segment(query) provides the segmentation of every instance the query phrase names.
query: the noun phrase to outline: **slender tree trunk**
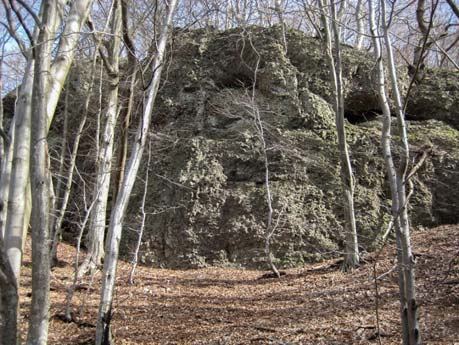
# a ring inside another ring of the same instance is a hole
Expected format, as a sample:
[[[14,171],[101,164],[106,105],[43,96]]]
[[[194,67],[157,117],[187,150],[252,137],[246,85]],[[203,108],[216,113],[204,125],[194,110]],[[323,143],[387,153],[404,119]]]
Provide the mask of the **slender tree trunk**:
[[[115,204],[118,191],[121,187],[121,184],[124,177],[128,148],[128,133],[134,106],[135,91],[135,87],[137,83],[137,75],[138,69],[137,58],[135,54],[135,46],[132,41],[131,34],[129,29],[128,20],[129,0],[121,0],[122,12],[122,21],[123,41],[126,47],[128,56],[129,72],[130,83],[127,96],[128,102],[127,106],[122,111],[122,118],[123,124],[121,130],[121,147],[117,159],[117,168],[115,171],[113,182],[113,196],[112,194],[113,205]]]
[[[145,175],[144,191],[143,192],[141,208],[142,219],[141,222],[137,241],[136,246],[134,252],[132,263],[132,267],[129,275],[128,282],[130,285],[134,285],[134,276],[135,272],[138,262],[138,255],[142,241],[143,234],[144,232],[147,215],[145,209],[146,201],[148,193],[148,188],[150,168],[151,162],[151,137],[149,143],[148,157],[147,164],[147,169]]]
[[[106,247],[107,254],[104,263],[104,267],[102,279],[101,299],[99,310],[96,334],[96,345],[110,344],[110,323],[112,315],[112,304],[119,250],[119,246],[122,233],[122,226],[125,213],[132,190],[143,153],[150,125],[151,116],[159,86],[168,35],[177,2],[177,0],[170,0],[166,19],[162,28],[161,35],[153,65],[153,75],[152,80],[148,89],[144,105],[144,109],[133,146],[121,189],[118,194],[117,201],[112,212],[108,233]]]
[[[56,19],[56,0],[43,0],[42,26],[39,30],[37,45],[34,49],[35,65],[33,88],[31,135],[31,150],[30,155],[31,163],[32,211],[32,295],[27,344],[32,345],[47,345],[48,334],[50,266],[49,249],[48,243],[49,239],[50,187],[50,175],[48,163],[47,130],[48,132],[46,106],[52,47],[54,33],[50,31]]]
[[[357,0],[356,11],[355,15],[357,27],[356,39],[355,48],[361,50],[363,46],[364,34],[364,26],[362,12],[363,4],[363,0]]]
[[[271,247],[271,240],[277,228],[277,224],[273,226],[273,212],[272,201],[273,199],[271,189],[269,166],[269,162],[267,153],[268,149],[266,141],[264,128],[262,122],[259,108],[256,103],[256,89],[259,66],[261,59],[260,55],[253,44],[252,40],[249,38],[250,45],[257,55],[257,60],[253,75],[252,92],[249,105],[248,104],[249,111],[253,118],[254,124],[260,141],[264,163],[265,177],[266,201],[268,209],[265,232],[265,249],[264,247],[267,262],[270,269],[274,275],[278,278],[281,276],[274,262]]]
[[[333,57],[332,46],[332,41],[329,22],[325,13],[324,4],[321,0],[322,18],[326,43],[326,53],[329,64],[331,79],[334,90],[335,98],[334,103],[335,117],[340,155],[341,171],[341,177],[343,189],[345,217],[345,249],[344,258],[342,269],[345,271],[351,270],[358,266],[359,262],[358,242],[355,217],[354,202],[354,180],[351,162],[347,144],[344,120],[344,104],[341,57],[340,40],[340,32],[337,23],[337,16],[335,6],[333,2],[331,2],[332,29],[334,38],[336,59]]]
[[[102,266],[102,261],[104,257],[104,241],[106,222],[106,215],[108,198],[110,187],[114,140],[116,121],[119,111],[118,102],[119,78],[119,55],[121,43],[122,21],[121,0],[115,0],[111,23],[111,31],[112,35],[109,55],[105,60],[109,65],[107,66],[109,90],[106,110],[103,117],[105,122],[100,149],[98,156],[98,163],[96,181],[96,186],[94,192],[94,196],[96,200],[91,216],[90,227],[88,237],[88,252],[84,262],[81,267],[79,272],[80,276],[87,273],[92,273],[96,269]]]
[[[15,135],[13,129],[8,136],[4,131],[3,123],[4,121],[4,112],[3,101],[0,101],[0,126],[3,133],[2,138],[0,142],[0,151],[1,159],[0,172],[4,171],[11,172],[11,158],[10,145],[11,137]],[[3,240],[4,236],[4,221],[6,218],[6,211],[8,195],[7,194],[9,183],[9,175],[5,173],[0,181],[0,236]],[[4,49],[5,41],[2,44],[2,53],[0,57],[0,95],[3,94],[3,65]],[[15,129],[14,128],[14,123],[12,123],[11,128]],[[3,138],[3,134],[7,136],[7,138]]]
[[[256,126],[258,133],[262,146],[263,157],[265,169],[265,177],[266,199],[268,207],[268,211],[266,227],[265,240],[265,254],[267,258],[268,264],[274,275],[278,278],[280,278],[280,274],[273,260],[273,255],[271,249],[271,240],[273,235],[275,231],[275,227],[272,220],[273,216],[272,197],[270,180],[269,175],[269,162],[267,154],[267,147],[264,132],[263,126],[260,115],[259,110],[255,103],[255,99],[253,97],[252,101],[252,105],[255,118]]]
[[[286,31],[287,30],[286,23],[284,17],[284,12],[282,2],[282,0],[274,0],[275,8],[275,10],[279,19],[282,31],[282,40],[284,47],[285,54],[287,54],[287,50],[288,48],[287,44]]]
[[[400,94],[398,90],[396,72],[390,40],[384,23],[384,32],[389,60],[389,68],[393,92],[395,96],[396,109],[401,139],[401,161],[399,169],[395,167],[391,150],[391,116],[389,102],[386,95],[384,69],[379,34],[376,24],[373,0],[369,0],[370,18],[370,31],[373,38],[374,53],[377,64],[377,88],[380,104],[383,111],[382,149],[388,176],[392,199],[392,215],[396,231],[397,253],[399,276],[399,284],[401,309],[402,339],[404,345],[415,345],[420,344],[420,333],[417,318],[417,309],[415,296],[414,273],[414,264],[409,241],[409,219],[407,211],[407,200],[404,186],[409,155],[406,128],[403,117]],[[385,9],[385,4],[381,4],[382,13]],[[385,17],[383,13],[383,21],[385,24]]]
[[[418,319],[418,308],[416,300],[415,273],[415,261],[412,252],[411,243],[409,214],[408,213],[408,199],[406,191],[406,185],[409,162],[409,147],[407,129],[401,96],[398,84],[397,70],[388,28],[386,22],[386,3],[382,0],[381,2],[382,22],[386,49],[389,65],[389,73],[397,118],[400,141],[399,145],[400,149],[400,164],[399,171],[397,175],[397,190],[399,202],[399,208],[398,212],[400,220],[400,228],[399,233],[402,256],[402,260],[401,265],[404,277],[406,301],[406,305],[402,307],[402,313],[407,314],[408,322],[409,344],[420,344],[421,340],[420,329]]]
[[[54,252],[55,244],[59,238],[57,227],[57,222],[59,221],[61,208],[66,191],[67,184],[64,184],[63,178],[64,174],[64,170],[67,147],[68,131],[68,108],[69,92],[67,92],[65,96],[64,107],[64,122],[63,131],[60,144],[59,165],[58,171],[55,177],[57,181],[54,194],[55,198],[51,204],[51,207],[53,216],[50,220],[50,248],[51,266],[55,266],[58,262],[55,250]]]
[[[76,136],[74,140],[72,152],[71,152],[69,165],[60,206],[56,211],[57,215],[55,220],[53,223],[53,234],[50,257],[54,264],[58,262],[57,253],[57,249],[59,242],[59,238],[62,231],[62,225],[65,213],[66,212],[70,195],[72,189],[73,177],[75,170],[80,141],[87,119],[89,103],[91,96],[91,92],[94,81],[96,59],[94,58],[93,68],[92,68],[90,85],[85,102],[84,112],[79,125]]]
[[[417,46],[415,47],[414,52],[413,62],[413,66],[422,66],[426,56],[423,53],[423,46],[428,34],[428,26],[424,18],[425,14],[425,0],[418,0],[416,12],[416,17],[419,29],[422,35]]]

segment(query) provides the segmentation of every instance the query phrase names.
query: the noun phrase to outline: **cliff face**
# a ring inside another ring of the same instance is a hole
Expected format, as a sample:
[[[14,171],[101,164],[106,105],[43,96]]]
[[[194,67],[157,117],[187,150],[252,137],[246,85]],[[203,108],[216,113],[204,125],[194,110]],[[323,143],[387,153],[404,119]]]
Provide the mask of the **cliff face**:
[[[169,267],[193,267],[216,264],[252,267],[264,265],[263,244],[267,213],[263,152],[253,115],[258,111],[264,124],[275,220],[278,224],[273,241],[273,252],[279,265],[291,266],[339,254],[343,239],[343,212],[339,170],[339,155],[336,143],[328,70],[320,41],[289,30],[287,50],[283,47],[279,28],[251,28],[224,32],[194,31],[176,34],[154,116],[155,129],[152,134],[152,173],[148,189],[147,211],[152,213],[148,217],[141,257],[144,262]],[[413,161],[417,162],[426,149],[431,153],[414,179],[414,194],[411,200],[411,215],[413,226],[458,222],[459,208],[455,195],[459,189],[458,168],[459,156],[458,111],[458,73],[440,71],[426,73],[420,83],[415,84],[408,107],[409,129]],[[389,221],[390,199],[380,147],[381,118],[376,95],[372,85],[374,63],[368,54],[343,47],[347,128],[356,180],[356,198],[357,226],[362,247],[371,249]],[[130,206],[128,223],[135,224],[143,187],[140,182]],[[130,253],[136,232],[126,231],[123,240],[124,253]],[[409,78],[401,71],[402,91],[406,92]],[[392,137],[398,138],[396,127]]]
[[[253,115],[259,113],[263,123],[274,209],[273,220],[278,224],[273,240],[273,252],[279,266],[291,266],[340,254],[343,243],[343,201],[339,173],[339,153],[337,147],[328,68],[321,41],[292,30],[287,33],[288,48],[283,47],[280,29],[252,27],[246,30],[177,32],[171,43],[167,63],[154,114],[151,145],[152,162],[146,209],[148,216],[140,257],[143,262],[165,267],[195,267],[209,265],[227,265],[258,267],[265,265],[263,252],[267,213],[264,160],[260,138]],[[425,70],[413,87],[406,107],[413,164],[428,150],[429,155],[413,180],[414,188],[410,209],[413,227],[459,222],[459,204],[456,197],[459,186],[459,72]],[[357,229],[362,247],[370,251],[387,226],[390,216],[390,199],[380,147],[381,123],[380,109],[373,86],[374,62],[369,54],[343,46],[346,124],[356,182]],[[89,85],[89,64],[80,63],[71,70],[68,84],[69,132],[76,131]],[[144,184],[139,178],[129,208],[121,249],[128,259],[137,239],[139,212]],[[95,116],[90,116],[78,163],[80,171],[91,174],[94,169]],[[49,138],[50,146],[59,145],[64,118],[57,115]],[[83,185],[77,182],[73,187],[73,204],[82,205]],[[7,122],[14,109],[14,98],[11,94],[3,100]],[[409,82],[408,74],[401,68],[399,76],[402,93],[406,93]],[[90,115],[99,112],[95,94],[89,108]],[[393,139],[398,139],[397,127],[393,129]],[[82,213],[77,208],[69,215]],[[139,177],[144,178],[145,165]],[[58,109],[63,109],[63,99]]]

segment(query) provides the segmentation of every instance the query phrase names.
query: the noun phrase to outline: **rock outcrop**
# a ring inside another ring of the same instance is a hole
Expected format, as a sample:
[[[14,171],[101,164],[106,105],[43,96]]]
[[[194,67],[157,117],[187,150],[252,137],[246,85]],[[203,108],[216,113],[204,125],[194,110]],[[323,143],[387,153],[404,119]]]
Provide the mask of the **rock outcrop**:
[[[291,266],[339,255],[343,244],[343,201],[339,175],[339,160],[333,112],[330,103],[332,95],[327,64],[321,41],[293,30],[287,32],[287,50],[284,46],[280,29],[252,27],[245,30],[237,29],[222,32],[214,30],[177,31],[173,38],[154,114],[151,134],[152,162],[146,209],[148,216],[140,256],[142,262],[159,266],[183,268],[217,265],[260,267],[265,265],[263,251],[267,212],[263,151],[253,115],[259,113],[264,126],[276,229],[272,243],[274,255],[279,266]],[[414,178],[414,192],[411,200],[410,211],[413,227],[459,222],[459,204],[457,200],[459,161],[459,76],[457,72],[428,70],[413,85],[407,107],[412,160],[415,164],[426,151],[428,157]],[[343,46],[346,124],[356,182],[357,227],[362,248],[371,251],[387,227],[390,216],[390,198],[380,146],[381,118],[377,96],[373,87],[374,62],[369,54]],[[122,251],[128,259],[136,241],[139,222],[139,208],[144,187],[140,178],[130,202],[122,244]],[[80,64],[71,74],[67,88],[72,95],[70,110],[81,114],[83,94],[88,88],[86,68]],[[81,144],[80,171],[94,171],[93,141],[87,140]],[[401,91],[408,91],[409,75],[400,68]],[[75,204],[81,204],[82,186],[76,183],[73,196]],[[63,125],[62,117],[56,116],[53,132],[58,134]],[[76,130],[79,116],[70,116],[68,125]],[[95,136],[90,116],[87,137]],[[50,134],[50,143],[58,142],[56,135]],[[398,139],[397,128],[393,128],[393,139]],[[99,106],[95,106],[88,111],[94,114]],[[10,96],[6,104],[15,105]]]
[[[279,28],[256,28],[218,32],[201,30],[178,33],[175,37],[154,117],[152,178],[149,185],[148,210],[153,213],[148,219],[141,256],[144,262],[170,267],[194,267],[219,264],[252,267],[264,265],[263,245],[267,211],[263,154],[253,115],[259,111],[265,128],[275,220],[279,224],[273,239],[273,251],[279,266],[292,266],[326,257],[339,255],[343,239],[343,211],[336,140],[328,70],[320,40],[304,36],[301,32],[289,31],[287,53],[282,43]],[[413,226],[458,222],[459,211],[455,193],[459,188],[457,176],[459,157],[457,122],[459,108],[458,75],[439,71],[414,86],[407,112],[410,119],[417,120],[409,123],[412,158],[415,163],[426,149],[430,154],[415,178],[411,209]],[[343,55],[347,128],[356,180],[357,227],[363,248],[372,249],[389,221],[390,199],[379,142],[381,126],[378,101],[372,83],[374,63],[369,55],[344,46]],[[124,238],[124,252],[128,254],[136,232],[127,232]],[[133,216],[138,209],[142,187],[139,182],[137,197],[131,203],[130,209]],[[402,89],[406,91],[408,78],[401,70]],[[398,136],[395,127],[394,140]]]

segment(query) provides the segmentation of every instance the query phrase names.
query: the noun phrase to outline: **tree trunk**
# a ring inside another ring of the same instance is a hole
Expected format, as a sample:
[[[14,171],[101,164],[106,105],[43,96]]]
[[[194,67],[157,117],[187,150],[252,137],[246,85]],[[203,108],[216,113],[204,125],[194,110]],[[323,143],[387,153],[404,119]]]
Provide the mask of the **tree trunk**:
[[[79,275],[95,272],[94,270],[101,267],[104,254],[104,241],[106,221],[106,214],[110,183],[112,165],[115,128],[118,112],[119,58],[121,42],[122,14],[120,0],[115,0],[114,5],[111,22],[111,31],[112,37],[109,51],[109,55],[105,60],[109,64],[107,67],[109,88],[107,106],[104,115],[105,122],[101,145],[98,154],[98,163],[96,179],[96,185],[94,191],[94,197],[96,201],[92,210],[90,226],[88,237],[88,252],[84,262],[80,269]]]
[[[144,189],[142,197],[141,212],[142,218],[141,222],[137,241],[133,257],[131,270],[129,275],[128,282],[131,286],[134,284],[134,276],[135,272],[138,262],[138,255],[142,241],[143,234],[144,232],[147,215],[145,208],[148,191],[149,176],[151,164],[151,139],[150,137],[149,145],[147,165],[144,182]]]
[[[4,249],[4,243],[2,238],[0,236],[0,313],[0,339],[2,339],[2,344],[19,344],[18,330],[17,327],[18,297],[18,291],[15,277]]]
[[[414,272],[414,263],[411,251],[409,229],[409,219],[407,209],[407,201],[405,187],[405,180],[409,154],[406,128],[402,111],[401,99],[398,89],[395,65],[389,36],[385,22],[386,18],[384,14],[385,4],[381,3],[383,17],[384,33],[389,61],[389,66],[392,88],[394,94],[401,141],[401,156],[399,169],[395,166],[391,150],[391,116],[389,102],[386,94],[384,70],[379,34],[376,24],[373,0],[369,0],[370,18],[370,30],[373,40],[375,60],[377,61],[377,88],[380,105],[383,111],[382,148],[387,171],[392,200],[392,214],[396,231],[397,251],[401,313],[403,345],[415,345],[420,344],[420,333],[417,318],[417,309],[415,295]]]
[[[30,190],[29,181],[30,139],[31,114],[33,78],[34,70],[34,63],[31,58],[27,65],[25,74],[20,88],[14,121],[15,129],[15,137],[21,139],[14,141],[12,149],[13,150],[11,172],[5,170],[4,174],[10,174],[10,184],[7,193],[8,195],[6,204],[7,210],[5,224],[5,242],[6,252],[16,279],[19,280],[22,257],[22,251],[25,232],[28,226],[28,220],[26,225],[25,218],[29,219],[31,209],[26,207],[28,194]]]
[[[22,248],[30,217],[30,182],[29,178],[30,160],[30,129],[31,103],[34,66],[32,56],[27,63],[26,71],[20,89],[16,111],[13,121],[15,125],[13,138],[21,138],[12,142],[11,171],[6,166],[2,173],[2,193],[3,211],[0,216],[0,222],[4,223],[5,244],[10,262],[16,277],[19,277],[22,257]],[[80,37],[81,27],[87,16],[92,0],[76,0],[72,4],[63,33],[60,36],[59,48],[49,75],[49,83],[46,95],[47,129],[49,129],[63,85],[75,54],[75,47]],[[67,1],[56,1],[56,15],[55,22],[51,31],[55,32],[60,25],[64,8]],[[9,186],[3,185],[9,179]]]
[[[363,0],[357,0],[356,11],[355,16],[357,27],[356,39],[355,48],[361,50],[363,46],[364,34],[364,29],[363,18],[362,14]]]
[[[119,250],[119,246],[122,233],[122,224],[127,206],[132,190],[143,153],[149,129],[152,112],[159,86],[163,64],[164,55],[169,31],[177,1],[178,0],[170,0],[166,19],[162,28],[161,35],[152,69],[153,75],[144,104],[144,109],[130,156],[122,186],[119,192],[116,203],[112,212],[108,233],[106,247],[107,254],[104,263],[104,267],[102,279],[101,298],[99,309],[96,336],[96,345],[110,344],[110,324],[112,313],[111,311]]]
[[[416,12],[416,17],[418,25],[420,31],[422,36],[419,40],[418,45],[414,49],[413,66],[422,66],[425,59],[426,55],[423,54],[423,46],[428,34],[428,26],[424,18],[425,14],[425,0],[418,0]]]
[[[342,73],[341,63],[340,32],[337,23],[337,16],[335,6],[333,2],[331,2],[332,29],[334,38],[336,59],[333,57],[332,46],[332,39],[330,31],[330,25],[325,12],[324,3],[320,0],[320,5],[322,9],[322,19],[326,44],[326,53],[329,65],[334,94],[334,99],[335,119],[338,138],[338,144],[340,153],[341,171],[341,177],[343,189],[343,199],[345,218],[345,250],[342,269],[345,271],[351,270],[358,266],[359,262],[358,242],[355,217],[354,202],[354,178],[347,144],[345,127],[344,122],[344,103]]]
[[[129,3],[128,0],[121,0],[122,12],[122,22],[123,40],[126,47],[128,56],[129,72],[128,74],[130,79],[128,94],[125,96],[128,100],[128,104],[122,111],[122,120],[123,122],[121,130],[121,145],[117,159],[117,167],[114,174],[113,185],[113,193],[112,197],[113,205],[115,204],[118,191],[121,187],[121,185],[124,175],[128,150],[128,133],[134,106],[135,91],[135,87],[137,83],[137,76],[138,68],[137,59],[135,53],[135,47],[132,41],[128,23],[128,7]]]
[[[409,340],[409,344],[421,344],[421,339],[416,298],[415,277],[415,261],[412,252],[410,234],[410,224],[408,210],[408,200],[406,192],[406,188],[409,160],[409,147],[407,129],[400,92],[398,84],[397,70],[388,28],[386,22],[386,3],[382,0],[381,2],[382,22],[386,49],[389,65],[389,73],[394,100],[400,140],[399,144],[400,150],[400,165],[397,177],[397,190],[399,202],[399,208],[398,212],[400,220],[399,225],[399,232],[402,261],[399,265],[401,266],[404,277],[404,283],[406,304],[402,308],[402,313],[407,314]]]
[[[50,176],[48,163],[47,130],[48,132],[46,105],[52,48],[54,32],[50,31],[56,19],[56,2],[52,0],[44,0],[43,5],[42,26],[39,30],[37,45],[34,49],[35,61],[32,104],[31,139],[31,150],[30,155],[31,163],[32,217],[32,293],[27,344],[32,345],[46,345],[48,336],[50,266],[49,253],[49,246]]]

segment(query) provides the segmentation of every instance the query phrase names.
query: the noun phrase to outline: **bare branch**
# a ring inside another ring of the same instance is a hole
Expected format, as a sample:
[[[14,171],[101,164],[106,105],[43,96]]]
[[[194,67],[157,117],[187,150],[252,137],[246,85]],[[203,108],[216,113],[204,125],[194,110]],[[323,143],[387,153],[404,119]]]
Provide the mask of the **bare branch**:
[[[41,27],[42,25],[41,21],[40,20],[36,14],[29,5],[22,0],[17,0],[20,5],[31,15],[35,22],[38,27]],[[15,5],[14,1],[16,0],[10,0],[10,2],[12,5],[13,9],[15,9]]]

